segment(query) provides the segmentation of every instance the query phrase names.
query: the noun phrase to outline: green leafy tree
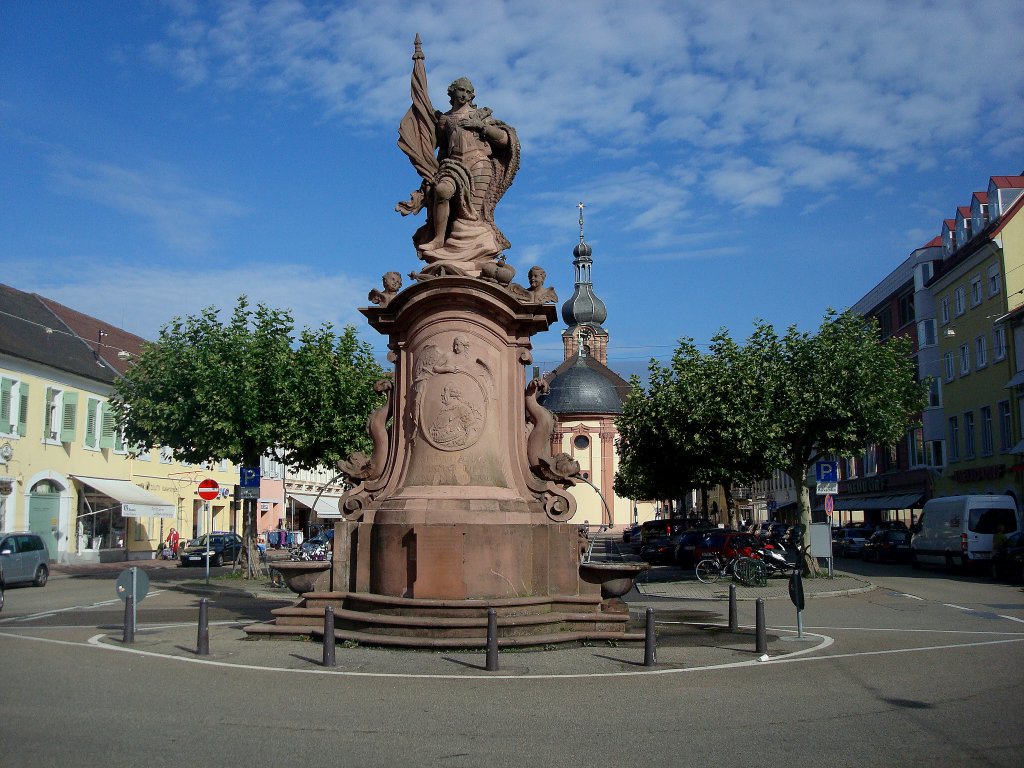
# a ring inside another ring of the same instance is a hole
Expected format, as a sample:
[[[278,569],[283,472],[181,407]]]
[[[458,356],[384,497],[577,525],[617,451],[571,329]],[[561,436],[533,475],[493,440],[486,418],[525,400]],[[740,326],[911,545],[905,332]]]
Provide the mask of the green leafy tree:
[[[242,466],[256,466],[264,455],[306,468],[331,464],[352,450],[366,447],[365,423],[369,412],[381,402],[372,384],[384,375],[367,345],[359,343],[354,329],[348,326],[339,337],[328,324],[314,331],[303,329],[298,346],[294,343],[292,314],[260,304],[253,308],[242,295],[228,322],[221,322],[217,309],[208,308],[183,320],[178,317],[163,327],[156,342],[145,345],[140,357],[117,384],[111,402],[121,422],[127,444],[147,448],[159,445],[171,447],[179,459],[193,463],[226,459]],[[244,536],[251,541],[255,536],[255,500],[245,500]]]
[[[773,414],[783,457],[780,467],[799,490],[800,522],[806,527],[810,522],[809,492],[805,482],[808,470],[818,460],[829,455],[856,456],[870,445],[889,446],[898,443],[916,422],[927,400],[928,382],[918,382],[911,339],[894,336],[880,342],[877,324],[851,312],[839,313],[828,311],[817,334],[802,333],[792,326],[781,340],[766,330],[759,340],[761,357],[778,362],[773,396],[764,404]]]
[[[792,328],[780,339],[773,327],[761,321],[741,348],[723,330],[713,338],[708,352],[702,355],[690,339],[681,340],[668,368],[651,361],[649,385],[645,391],[635,380],[617,425],[620,431],[617,493],[639,497],[663,497],[657,492],[685,490],[752,482],[778,469],[786,473],[800,491],[800,522],[806,527],[810,522],[809,493],[804,481],[809,468],[824,455],[856,455],[872,444],[887,446],[897,443],[916,420],[927,399],[927,382],[918,382],[910,339],[897,336],[880,342],[877,327],[856,314],[829,312],[815,335]],[[814,558],[808,553],[808,568],[816,569]]]

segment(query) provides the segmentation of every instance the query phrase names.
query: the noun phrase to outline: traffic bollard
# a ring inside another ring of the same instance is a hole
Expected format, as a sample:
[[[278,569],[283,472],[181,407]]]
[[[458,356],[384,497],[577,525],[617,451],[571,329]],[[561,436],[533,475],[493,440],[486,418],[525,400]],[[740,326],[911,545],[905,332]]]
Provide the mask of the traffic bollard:
[[[210,654],[209,643],[208,612],[208,598],[201,598],[199,605],[199,617],[197,641],[197,655],[203,656]]]
[[[323,666],[328,667],[336,667],[335,640],[334,607],[329,605],[325,607],[323,644]]]
[[[756,652],[759,654],[767,654],[768,648],[765,615],[765,605],[764,598],[757,598],[756,603]]]
[[[124,622],[123,635],[123,643],[128,644],[134,643],[135,635],[135,628],[134,621],[135,617],[134,608],[134,599],[132,595],[127,595],[125,602]]]
[[[737,631],[738,627],[737,589],[735,584],[729,584],[729,627],[730,631]]]
[[[487,616],[486,661],[486,671],[499,671],[499,665],[497,631],[497,622],[496,611],[493,607],[488,609]]]
[[[656,641],[655,632],[654,609],[649,606],[646,611],[645,643],[644,666],[654,666],[656,663]]]

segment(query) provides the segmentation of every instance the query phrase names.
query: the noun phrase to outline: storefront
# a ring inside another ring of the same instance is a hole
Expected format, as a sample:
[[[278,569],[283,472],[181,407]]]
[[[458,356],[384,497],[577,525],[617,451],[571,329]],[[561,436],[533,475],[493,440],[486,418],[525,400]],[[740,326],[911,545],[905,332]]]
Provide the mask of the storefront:
[[[79,483],[76,533],[79,557],[86,560],[106,561],[152,558],[151,540],[160,540],[163,521],[176,518],[176,505],[127,480],[71,475]]]
[[[909,527],[920,513],[924,503],[932,494],[929,470],[921,469],[884,475],[840,481],[838,494],[833,497],[834,512],[830,521],[835,527],[851,523],[865,523],[876,525],[891,521],[900,521]],[[824,514],[825,496],[816,496],[812,507],[816,520]]]

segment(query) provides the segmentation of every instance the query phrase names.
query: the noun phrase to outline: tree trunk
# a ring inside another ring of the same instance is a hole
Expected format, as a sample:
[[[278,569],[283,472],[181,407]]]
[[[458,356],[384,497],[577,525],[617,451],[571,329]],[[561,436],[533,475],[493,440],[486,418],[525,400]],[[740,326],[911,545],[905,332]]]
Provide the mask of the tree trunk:
[[[724,502],[727,510],[728,522],[728,527],[738,527],[734,524],[734,514],[738,519],[738,510],[734,510],[735,505],[731,490],[731,482],[726,482],[722,484]],[[735,521],[738,525],[738,520]]]
[[[795,472],[790,471],[786,473],[793,482],[798,491],[798,522],[803,527],[804,575],[815,577],[820,575],[821,571],[816,558],[811,551],[810,542],[810,533],[811,513],[809,497],[809,490],[805,482],[807,467],[803,467]]]

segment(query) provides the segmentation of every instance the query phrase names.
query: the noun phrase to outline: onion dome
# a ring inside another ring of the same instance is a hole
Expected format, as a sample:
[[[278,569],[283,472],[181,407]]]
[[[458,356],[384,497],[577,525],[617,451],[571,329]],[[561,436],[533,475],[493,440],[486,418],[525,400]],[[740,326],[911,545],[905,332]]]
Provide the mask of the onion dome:
[[[571,328],[578,325],[584,324],[600,328],[602,323],[607,319],[607,308],[601,299],[594,293],[591,274],[592,262],[592,248],[584,241],[583,226],[583,203],[580,203],[580,242],[574,249],[575,284],[574,293],[562,306],[561,313],[563,322]]]

